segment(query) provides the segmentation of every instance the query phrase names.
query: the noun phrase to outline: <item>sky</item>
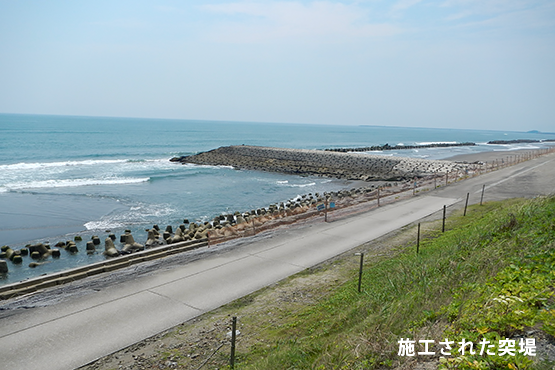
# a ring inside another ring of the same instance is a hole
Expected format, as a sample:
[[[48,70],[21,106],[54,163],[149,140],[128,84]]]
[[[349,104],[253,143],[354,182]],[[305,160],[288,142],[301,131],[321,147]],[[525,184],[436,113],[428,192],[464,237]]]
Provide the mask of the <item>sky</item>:
[[[483,129],[555,131],[555,1],[534,0],[262,1],[70,0],[0,0],[0,113],[47,114],[350,125],[370,125]]]

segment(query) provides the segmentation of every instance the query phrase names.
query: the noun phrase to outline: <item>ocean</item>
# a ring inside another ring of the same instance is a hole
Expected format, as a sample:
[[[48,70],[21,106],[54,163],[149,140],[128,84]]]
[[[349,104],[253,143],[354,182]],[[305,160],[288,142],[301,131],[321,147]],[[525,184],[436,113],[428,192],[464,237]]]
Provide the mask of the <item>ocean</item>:
[[[502,145],[487,145],[488,140],[555,139],[555,134],[494,131],[369,126],[341,126],[297,124],[90,117],[0,114],[0,245],[8,245],[14,249],[38,242],[56,243],[81,235],[84,240],[77,255],[66,255],[33,269],[28,267],[28,256],[23,265],[9,264],[9,274],[0,275],[0,284],[12,283],[40,274],[57,271],[105,259],[102,253],[86,255],[84,244],[93,234],[105,239],[107,229],[119,236],[126,229],[131,229],[137,241],[143,244],[146,239],[145,229],[155,224],[178,226],[185,219],[201,222],[207,221],[222,213],[247,211],[290,199],[303,194],[337,190],[351,187],[353,182],[314,177],[305,177],[263,172],[237,170],[227,167],[184,165],[168,161],[173,157],[193,154],[229,145],[253,145],[292,148],[318,149],[380,145],[409,145],[439,142],[476,142],[477,146],[387,151],[376,154],[436,159],[444,159],[454,155],[496,150],[533,149],[543,147],[542,143]]]

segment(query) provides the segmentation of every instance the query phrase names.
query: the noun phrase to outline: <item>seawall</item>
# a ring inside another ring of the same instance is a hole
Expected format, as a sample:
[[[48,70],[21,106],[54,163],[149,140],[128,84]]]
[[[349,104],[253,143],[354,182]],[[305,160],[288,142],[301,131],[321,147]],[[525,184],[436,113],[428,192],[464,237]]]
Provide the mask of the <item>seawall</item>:
[[[389,181],[410,179],[434,174],[465,170],[467,165],[448,161],[429,160],[355,153],[346,153],[315,150],[246,146],[242,145],[222,147],[209,151],[190,156],[171,158],[175,162],[188,163],[204,165],[231,166],[238,169],[258,170],[291,174],[318,176],[354,180],[362,180],[366,181],[381,180]]]

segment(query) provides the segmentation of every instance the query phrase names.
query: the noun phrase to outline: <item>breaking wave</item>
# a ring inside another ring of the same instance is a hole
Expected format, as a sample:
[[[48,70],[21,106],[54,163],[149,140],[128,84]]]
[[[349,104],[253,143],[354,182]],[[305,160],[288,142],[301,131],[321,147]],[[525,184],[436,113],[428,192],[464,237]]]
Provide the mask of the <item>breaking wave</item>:
[[[5,193],[7,191],[30,189],[51,188],[76,187],[98,185],[121,185],[148,182],[151,178],[107,178],[103,179],[75,179],[53,180],[36,181],[24,183],[15,183],[7,184],[2,188],[0,188],[0,193],[3,189]]]
[[[289,186],[294,187],[299,187],[301,188],[308,187],[316,185],[315,181],[310,183],[304,184],[289,184]]]
[[[142,204],[130,207],[127,211],[122,212],[118,212],[104,216],[98,220],[89,221],[83,225],[87,230],[102,230],[128,227],[134,225],[141,225],[150,222],[156,223],[161,219],[176,212],[174,208],[169,205],[153,205]]]
[[[103,165],[110,164],[125,163],[129,160],[123,160],[117,159],[115,160],[91,160],[75,161],[53,162],[47,162],[27,163],[23,162],[14,164],[0,165],[0,170],[4,171],[7,170],[28,170],[49,168],[64,167],[86,166]]]

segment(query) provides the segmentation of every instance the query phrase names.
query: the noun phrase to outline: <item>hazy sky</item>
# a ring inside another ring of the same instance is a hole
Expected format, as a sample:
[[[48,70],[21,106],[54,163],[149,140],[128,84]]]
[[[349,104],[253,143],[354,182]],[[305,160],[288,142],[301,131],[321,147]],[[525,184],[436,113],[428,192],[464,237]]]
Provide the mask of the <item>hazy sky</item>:
[[[380,125],[555,131],[555,1],[497,0],[299,1],[148,1],[0,0],[0,112],[50,114],[335,124]]]

